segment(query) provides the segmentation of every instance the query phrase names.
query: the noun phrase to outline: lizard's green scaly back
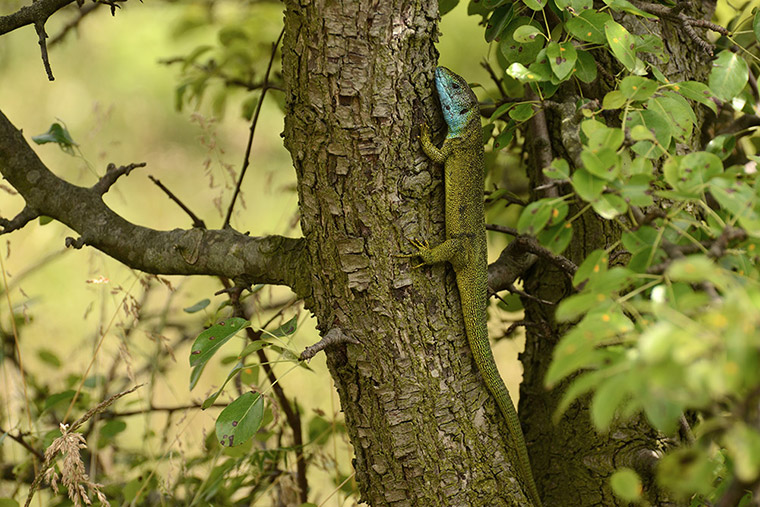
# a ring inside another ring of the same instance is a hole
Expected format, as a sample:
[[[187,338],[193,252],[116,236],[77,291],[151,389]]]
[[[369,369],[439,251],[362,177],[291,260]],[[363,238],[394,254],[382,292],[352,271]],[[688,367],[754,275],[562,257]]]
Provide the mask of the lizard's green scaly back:
[[[530,465],[527,449],[516,410],[495,363],[488,338],[487,325],[487,251],[484,208],[484,156],[481,126],[477,98],[462,77],[443,67],[437,67],[436,72],[436,84],[444,118],[448,126],[448,135],[440,149],[431,143],[427,127],[423,125],[420,141],[425,152],[435,163],[444,164],[446,205],[445,215],[446,239],[443,244],[430,248],[418,244],[418,254],[426,264],[449,261],[454,268],[463,312],[466,335],[478,369],[505,419],[518,455],[518,466],[521,477],[525,481],[530,499],[536,507],[540,507],[541,503]]]

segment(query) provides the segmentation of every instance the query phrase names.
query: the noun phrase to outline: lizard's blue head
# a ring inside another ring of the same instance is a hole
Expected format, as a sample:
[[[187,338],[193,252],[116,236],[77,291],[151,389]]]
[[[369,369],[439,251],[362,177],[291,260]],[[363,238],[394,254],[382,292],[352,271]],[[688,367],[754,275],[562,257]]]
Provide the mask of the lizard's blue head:
[[[462,77],[444,67],[436,67],[435,82],[442,108],[442,112],[448,127],[448,138],[459,137],[469,122],[479,118],[479,113],[477,97]]]

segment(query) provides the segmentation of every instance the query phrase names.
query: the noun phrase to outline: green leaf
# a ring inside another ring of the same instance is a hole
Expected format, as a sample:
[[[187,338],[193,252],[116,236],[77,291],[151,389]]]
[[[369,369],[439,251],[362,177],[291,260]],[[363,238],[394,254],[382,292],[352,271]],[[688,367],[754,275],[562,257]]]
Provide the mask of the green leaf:
[[[19,505],[17,501],[13,499],[9,498],[0,498],[0,507],[19,507]]]
[[[652,133],[659,144],[656,144],[650,141],[640,141],[633,145],[632,150],[637,154],[649,158],[658,158],[663,154],[670,144],[672,138],[671,125],[670,120],[658,112],[653,110],[642,110],[640,111],[630,111],[626,117],[626,128],[632,128],[637,125],[641,125],[645,127]]]
[[[741,422],[736,422],[732,428],[727,432],[724,438],[725,445],[734,464],[737,477],[743,482],[749,483],[755,480],[760,474],[760,434],[754,429]]]
[[[106,422],[100,429],[100,436],[107,438],[112,438],[125,430],[127,426],[126,422],[120,419],[114,419]]]
[[[298,320],[298,315],[294,315],[293,317],[276,329],[270,332],[266,332],[267,335],[275,337],[282,337],[289,336],[295,333],[297,328]]]
[[[58,357],[52,350],[45,348],[37,350],[37,354],[40,360],[49,365],[55,368],[59,368],[62,364],[61,360]]]
[[[686,143],[690,140],[694,124],[698,121],[691,106],[683,96],[672,91],[664,91],[661,96],[650,98],[647,104],[647,109],[658,113],[662,116],[671,120],[671,132],[673,137],[678,141]]]
[[[540,29],[538,22],[527,17],[518,17],[510,22],[504,31],[499,43],[499,50],[501,54],[507,62],[515,63],[516,62],[525,65],[529,65],[535,61],[545,42],[545,38],[537,38],[533,41],[528,43],[520,43],[514,40],[513,35],[516,29],[525,25],[531,25]]]
[[[640,499],[643,491],[643,486],[641,480],[636,472],[629,468],[621,468],[614,473],[610,478],[610,485],[616,495],[627,502],[635,502]]]
[[[523,209],[518,222],[517,227],[520,234],[529,234],[534,235],[541,231],[551,218],[556,199],[552,198],[546,198],[531,203]]]
[[[527,68],[520,63],[514,62],[506,70],[507,75],[520,81],[521,83],[547,81],[551,77],[548,73],[536,72]]]
[[[713,93],[719,98],[725,101],[729,101],[739,94],[747,83],[748,77],[748,66],[745,60],[737,54],[729,50],[722,50],[714,62],[709,78],[709,86]]]
[[[711,140],[706,147],[706,151],[716,155],[722,160],[725,160],[732,154],[736,144],[736,136],[729,134],[722,134]]]
[[[191,371],[189,386],[189,390],[193,390],[200,378],[205,367],[207,363],[204,362],[195,366]]]
[[[485,38],[487,42],[491,42],[500,38],[512,19],[514,14],[514,10],[512,4],[508,5],[502,6],[492,12],[486,25]]]
[[[555,179],[568,179],[570,176],[570,169],[569,164],[566,159],[560,158],[555,158],[551,163],[549,167],[543,169],[543,171],[546,176]]]
[[[628,209],[628,205],[622,197],[614,194],[602,194],[599,198],[592,203],[592,207],[597,214],[604,218],[609,220],[615,217],[626,213]]]
[[[43,411],[45,411],[64,401],[69,402],[72,400],[76,393],[76,390],[70,389],[52,395],[46,398],[43,407]]]
[[[622,108],[626,102],[626,98],[620,90],[614,90],[607,93],[604,98],[602,105],[603,109],[607,110],[611,110],[618,109]]]
[[[669,62],[669,54],[665,53],[663,40],[659,37],[652,34],[645,34],[643,35],[634,35],[636,43],[636,48],[637,52],[645,52],[654,54],[658,59],[664,63]]]
[[[535,11],[539,11],[543,9],[546,5],[548,1],[549,0],[523,0],[523,2],[526,6]]]
[[[605,187],[605,182],[604,180],[593,175],[582,167],[574,172],[571,179],[572,185],[575,191],[580,197],[586,201],[591,202],[598,198],[601,194]]]
[[[753,29],[756,39],[756,40],[760,41],[760,9],[755,12],[755,13],[753,21]]]
[[[514,137],[515,128],[513,123],[511,127],[504,128],[494,140],[493,145],[494,150],[500,150],[509,145]]]
[[[446,14],[455,8],[458,4],[460,0],[439,0],[439,12],[441,16]]]
[[[210,299],[203,299],[192,305],[188,307],[183,309],[184,312],[189,313],[194,313],[199,311],[207,307],[210,303]]]
[[[587,148],[591,150],[600,150],[605,148],[616,151],[620,148],[625,138],[623,131],[619,128],[611,128],[604,125],[601,127],[586,135],[588,136]],[[583,123],[588,125],[588,121]]]
[[[231,447],[243,444],[255,435],[261,424],[263,416],[263,400],[258,393],[247,392],[228,405],[219,415],[216,422],[216,432],[217,438],[222,446]]]
[[[643,207],[653,205],[653,198],[651,194],[650,182],[653,176],[649,173],[633,174],[630,179],[624,184],[620,190],[621,196],[628,205]]]
[[[565,26],[569,33],[579,40],[596,44],[602,44],[606,43],[605,24],[613,19],[607,12],[598,12],[591,9],[582,11],[578,16],[574,17],[566,22]]]
[[[577,59],[574,71],[574,76],[584,83],[592,83],[597,77],[597,68],[596,63],[591,53],[581,50],[577,50]]]
[[[628,76],[621,81],[619,88],[623,95],[628,99],[632,101],[642,101],[648,99],[657,90],[658,86],[655,81],[639,76]]]
[[[205,330],[197,337],[192,346],[189,360],[191,367],[205,363],[231,338],[239,331],[249,326],[251,323],[242,318],[232,317],[234,318],[225,319]]]
[[[630,131],[630,136],[633,140],[638,141],[646,140],[653,141],[655,140],[654,134],[648,129],[642,125],[635,125]]]
[[[579,13],[586,9],[590,9],[593,5],[593,0],[555,0],[555,4],[560,10],[564,10],[570,7],[574,13]]]
[[[625,66],[628,71],[633,72],[637,67],[637,60],[633,36],[621,25],[614,21],[610,20],[604,24],[606,39],[615,57]]]
[[[609,258],[606,251],[602,249],[598,249],[591,252],[581,264],[573,277],[573,286],[578,287],[584,282],[590,278],[599,274],[607,271]]]
[[[599,378],[605,372],[596,371],[582,373],[575,378],[567,389],[563,392],[562,397],[553,416],[554,423],[558,424],[561,416],[577,398],[597,387],[600,381]]]
[[[514,30],[513,37],[516,42],[523,43],[528,43],[533,41],[538,36],[543,34],[537,27],[530,25],[523,25]]]
[[[483,0],[483,7],[490,10],[499,7],[508,2],[512,3],[511,0]]]
[[[536,111],[531,103],[523,103],[516,106],[509,111],[509,116],[517,122],[521,122],[526,121],[534,115]]]
[[[571,222],[563,222],[547,228],[540,232],[537,237],[541,244],[556,254],[562,253],[568,246],[572,238],[572,226]]]
[[[553,41],[548,44],[546,51],[546,55],[552,70],[554,74],[558,79],[563,80],[570,75],[575,67],[577,58],[577,54],[572,42],[557,43]]]
[[[42,215],[39,218],[39,224],[42,226],[46,225],[54,220],[53,219],[53,218],[48,216]]]
[[[694,81],[685,81],[673,85],[673,90],[679,93],[686,98],[704,105],[711,109],[713,112],[717,114],[717,106],[713,97],[715,96],[708,86],[703,83]]]
[[[53,123],[45,133],[32,137],[32,139],[36,144],[57,143],[61,149],[63,151],[71,155],[73,154],[73,147],[78,146],[78,145],[73,139],[67,129],[59,123]]]
[[[672,435],[678,426],[679,418],[681,417],[683,410],[681,406],[667,399],[655,397],[650,397],[643,407],[645,415],[654,428],[667,435]]]
[[[628,395],[627,384],[628,380],[627,377],[621,375],[612,377],[597,386],[591,405],[591,414],[592,420],[596,428],[601,431],[607,430],[614,417],[618,407]]]
[[[590,174],[608,181],[612,181],[619,175],[620,169],[620,156],[616,153],[615,149],[605,147],[600,149],[592,149],[584,148],[581,153],[581,159],[585,168]]]
[[[687,196],[698,196],[703,190],[704,185],[710,180],[722,172],[723,166],[719,157],[712,153],[706,152],[694,152],[678,159],[672,159],[667,161],[663,167],[663,174],[666,181],[671,187]]]
[[[642,10],[636,7],[627,0],[604,0],[605,4],[606,4],[612,9],[619,12],[621,11],[652,19],[657,19],[657,17]]]

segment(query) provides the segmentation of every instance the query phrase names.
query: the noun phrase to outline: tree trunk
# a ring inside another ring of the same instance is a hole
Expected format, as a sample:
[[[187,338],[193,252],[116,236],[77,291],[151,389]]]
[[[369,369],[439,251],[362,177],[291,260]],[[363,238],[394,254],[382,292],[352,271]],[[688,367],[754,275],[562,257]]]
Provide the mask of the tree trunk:
[[[313,292],[307,302],[324,332],[336,326],[362,345],[343,345],[327,349],[328,365],[336,383],[356,457],[354,463],[363,501],[376,505],[526,505],[527,501],[515,473],[512,448],[504,422],[477,371],[466,341],[453,271],[446,265],[412,270],[416,261],[393,256],[411,251],[410,238],[439,243],[444,237],[442,169],[427,162],[416,139],[421,113],[441,132],[443,127],[433,89],[437,1],[376,1],[308,2],[287,1],[283,57],[287,102],[285,138],[297,172],[302,226],[310,256]]]

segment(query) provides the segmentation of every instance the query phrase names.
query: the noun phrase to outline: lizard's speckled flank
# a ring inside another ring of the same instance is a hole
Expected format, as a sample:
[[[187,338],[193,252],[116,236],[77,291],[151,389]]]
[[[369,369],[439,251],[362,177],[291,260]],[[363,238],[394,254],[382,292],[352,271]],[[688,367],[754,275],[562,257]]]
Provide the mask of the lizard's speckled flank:
[[[450,262],[454,268],[464,316],[466,335],[478,368],[489,390],[495,398],[504,417],[517,451],[519,472],[526,484],[530,499],[536,507],[540,507],[541,503],[530,465],[525,441],[513,402],[496,366],[488,339],[487,326],[487,252],[484,211],[484,156],[481,125],[477,98],[463,78],[444,67],[437,67],[435,79],[444,118],[448,126],[448,136],[439,150],[431,141],[427,125],[423,125],[420,140],[423,149],[431,160],[444,165],[446,241],[432,248],[417,244],[418,254],[426,264]]]

